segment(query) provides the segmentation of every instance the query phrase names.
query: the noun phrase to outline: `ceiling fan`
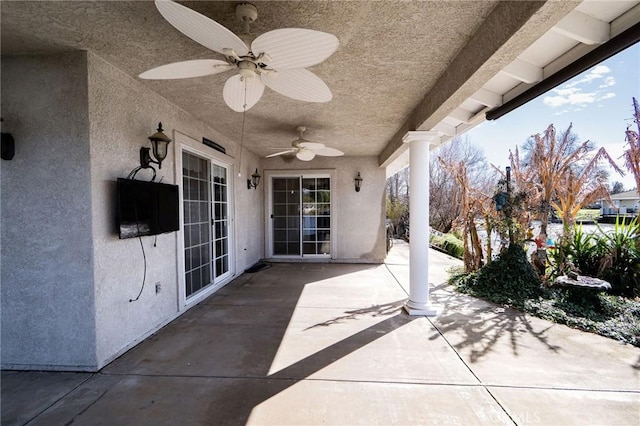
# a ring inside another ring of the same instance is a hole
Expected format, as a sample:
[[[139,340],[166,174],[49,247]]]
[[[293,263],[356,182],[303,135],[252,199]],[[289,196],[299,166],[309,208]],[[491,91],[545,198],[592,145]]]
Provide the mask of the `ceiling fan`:
[[[292,147],[283,151],[268,155],[264,158],[269,158],[289,154],[294,154],[299,159],[303,161],[310,161],[314,159],[316,155],[335,157],[345,155],[342,151],[334,148],[328,147],[321,143],[314,142],[304,139],[303,135],[306,130],[306,126],[299,126],[295,129],[299,132],[299,137],[292,142]],[[276,148],[279,149],[286,149],[284,148]]]
[[[321,63],[335,52],[339,43],[334,35],[315,30],[295,28],[287,28],[270,31],[259,36],[252,41],[249,32],[249,24],[257,19],[257,7],[248,3],[241,3],[236,6],[236,16],[245,24],[245,34],[239,37],[222,25],[199,13],[182,5],[169,0],[156,0],[155,4],[160,13],[168,22],[185,35],[204,46],[223,55],[226,60],[208,59],[200,59],[177,62],[156,67],[140,74],[141,79],[179,79],[212,75],[231,70],[238,70],[238,74],[229,78],[224,85],[223,97],[227,105],[236,112],[245,112],[256,104],[262,96],[265,86],[287,97],[306,102],[329,102],[332,98],[332,93],[324,81],[306,68]]]

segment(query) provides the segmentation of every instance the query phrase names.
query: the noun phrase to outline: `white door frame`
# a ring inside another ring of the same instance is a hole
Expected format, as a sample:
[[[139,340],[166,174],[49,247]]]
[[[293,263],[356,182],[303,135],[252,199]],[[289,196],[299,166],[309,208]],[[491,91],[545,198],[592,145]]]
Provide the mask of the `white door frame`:
[[[317,261],[335,259],[336,257],[338,236],[336,231],[337,227],[337,192],[336,188],[337,182],[337,174],[335,169],[316,169],[268,170],[264,169],[265,195],[265,240],[265,258],[272,260],[285,260],[289,261],[294,260]],[[294,177],[310,178],[319,177],[330,177],[331,205],[330,227],[331,237],[331,252],[329,256],[323,255],[309,255],[299,256],[273,255],[273,222],[272,218],[273,210],[272,199],[273,197],[272,178],[291,178]]]
[[[183,311],[191,307],[217,291],[232,280],[236,274],[235,249],[236,245],[235,236],[235,228],[234,167],[234,162],[233,158],[205,146],[193,138],[178,131],[174,131],[174,142],[175,174],[180,193],[180,201],[179,216],[181,225],[177,241],[178,310]],[[229,221],[228,232],[229,237],[228,244],[228,260],[229,270],[215,281],[213,269],[211,278],[214,283],[194,294],[187,299],[185,287],[184,231],[184,219],[182,165],[182,151],[204,158],[209,161],[210,165],[214,164],[226,168],[228,174],[227,185],[228,197],[227,204]]]

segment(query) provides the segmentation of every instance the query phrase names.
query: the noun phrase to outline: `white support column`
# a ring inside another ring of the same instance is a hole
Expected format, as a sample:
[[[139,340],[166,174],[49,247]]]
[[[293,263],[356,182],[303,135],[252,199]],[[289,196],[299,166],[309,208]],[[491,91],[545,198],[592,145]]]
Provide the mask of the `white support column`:
[[[409,315],[424,315],[431,316],[438,315],[441,311],[441,307],[429,304],[429,169],[430,145],[440,141],[438,133],[431,131],[410,131],[403,137],[403,142],[410,144],[410,279],[410,293],[409,298],[404,307]]]

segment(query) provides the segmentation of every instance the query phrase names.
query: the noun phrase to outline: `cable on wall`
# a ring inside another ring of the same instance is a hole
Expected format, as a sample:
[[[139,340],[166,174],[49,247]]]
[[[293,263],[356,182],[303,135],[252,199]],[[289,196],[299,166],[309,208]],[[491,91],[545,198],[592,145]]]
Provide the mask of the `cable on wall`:
[[[129,299],[129,303],[138,301],[141,296],[143,290],[145,285],[146,280],[147,266],[146,254],[140,233],[139,222],[138,217],[137,206],[134,202],[134,211],[136,222],[136,226],[137,234],[140,244],[142,252],[144,265],[143,278],[141,287],[139,293],[135,299]],[[155,169],[154,171],[154,179],[155,177]]]

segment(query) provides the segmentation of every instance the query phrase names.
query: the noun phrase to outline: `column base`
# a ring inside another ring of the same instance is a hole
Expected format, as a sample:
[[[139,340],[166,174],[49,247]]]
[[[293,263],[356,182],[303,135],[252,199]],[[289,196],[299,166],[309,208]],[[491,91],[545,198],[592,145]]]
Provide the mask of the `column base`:
[[[417,304],[409,300],[405,303],[403,307],[406,312],[411,316],[436,316],[442,313],[443,309],[443,305],[421,304]]]

